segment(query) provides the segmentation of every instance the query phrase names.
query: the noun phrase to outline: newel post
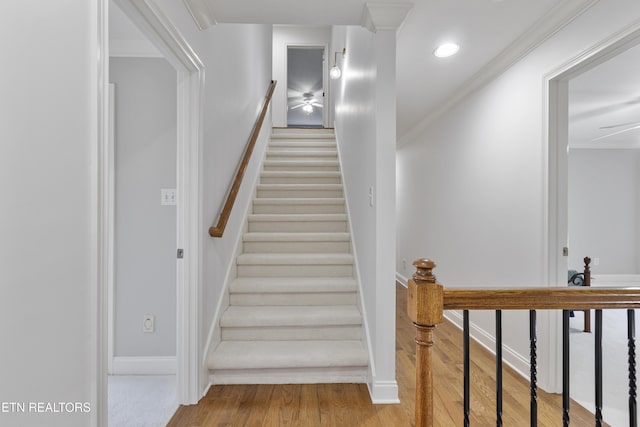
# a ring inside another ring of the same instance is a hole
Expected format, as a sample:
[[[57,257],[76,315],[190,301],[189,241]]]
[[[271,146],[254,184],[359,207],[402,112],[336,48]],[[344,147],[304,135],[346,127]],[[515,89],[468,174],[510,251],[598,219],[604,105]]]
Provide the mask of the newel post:
[[[408,314],[416,329],[416,384],[415,427],[432,427],[434,423],[433,400],[433,368],[432,361],[433,333],[437,325],[443,322],[443,286],[436,283],[436,277],[431,273],[436,265],[433,261],[426,259],[420,259],[413,263],[417,270],[412,279],[408,280],[408,291],[407,306]]]

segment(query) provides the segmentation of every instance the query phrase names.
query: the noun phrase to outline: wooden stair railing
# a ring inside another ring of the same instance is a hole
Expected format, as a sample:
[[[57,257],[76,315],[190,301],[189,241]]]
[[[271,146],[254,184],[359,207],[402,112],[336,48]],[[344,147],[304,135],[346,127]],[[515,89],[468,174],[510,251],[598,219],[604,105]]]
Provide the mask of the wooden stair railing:
[[[242,182],[243,177],[247,168],[261,129],[277,82],[272,80],[267,92],[262,109],[255,123],[243,155],[236,171],[235,177],[229,191],[225,202],[221,210],[216,225],[209,228],[209,233],[211,237],[222,237],[229,219]]]
[[[530,381],[531,407],[531,425],[537,425],[537,356],[535,324],[537,310],[563,310],[563,426],[569,426],[569,310],[596,310],[595,331],[596,396],[595,425],[602,425],[602,309],[627,309],[628,320],[629,386],[629,411],[630,425],[637,424],[635,353],[635,319],[634,309],[640,308],[640,288],[597,288],[581,286],[556,288],[543,287],[531,288],[464,289],[458,288],[447,289],[436,281],[433,271],[436,265],[432,260],[421,259],[414,262],[417,271],[408,282],[407,311],[416,329],[416,382],[415,427],[430,427],[434,426],[432,357],[434,342],[434,330],[443,320],[443,310],[464,310],[463,329],[464,333],[465,385],[464,397],[465,425],[469,425],[468,357],[469,321],[468,310],[496,310],[496,354],[500,355],[502,346],[501,337],[502,333],[498,331],[502,310],[530,310],[530,325],[531,377]],[[497,425],[501,425],[502,394],[502,361],[496,358],[496,411]],[[585,273],[591,259],[585,258]]]

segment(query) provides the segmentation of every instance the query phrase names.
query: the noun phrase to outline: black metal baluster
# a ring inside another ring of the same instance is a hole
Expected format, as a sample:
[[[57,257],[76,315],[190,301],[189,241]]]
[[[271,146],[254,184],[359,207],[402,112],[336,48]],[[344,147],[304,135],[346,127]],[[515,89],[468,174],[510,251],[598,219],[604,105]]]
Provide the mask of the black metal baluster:
[[[629,423],[630,427],[637,427],[637,404],[636,400],[637,394],[636,376],[635,327],[635,311],[632,309],[627,310],[628,348],[628,368],[629,390]]]
[[[595,406],[596,404],[595,413],[595,423],[596,427],[601,427],[603,422],[602,407],[602,332],[602,310],[595,310],[596,317],[595,326],[596,329],[595,334]]]
[[[464,375],[464,426],[469,427],[470,401],[470,382],[469,375],[470,377],[469,344],[469,310],[463,310],[463,347],[464,369],[463,377]]]
[[[530,426],[533,427],[537,426],[537,348],[536,325],[536,310],[530,310],[530,320],[529,318],[530,328]]]
[[[563,390],[563,427],[568,427],[570,423],[570,349],[569,328],[570,310],[563,310],[563,315],[562,358]]]
[[[496,427],[502,427],[502,321],[501,310],[496,310],[496,382]]]

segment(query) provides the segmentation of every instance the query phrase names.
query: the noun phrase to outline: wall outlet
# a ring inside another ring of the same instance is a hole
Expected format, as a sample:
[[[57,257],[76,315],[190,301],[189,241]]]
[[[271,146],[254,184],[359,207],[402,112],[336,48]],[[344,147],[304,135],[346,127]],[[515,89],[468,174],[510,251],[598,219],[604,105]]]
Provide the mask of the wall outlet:
[[[593,264],[594,266],[598,266],[600,262],[600,259],[598,258],[593,258]]]
[[[143,318],[143,332],[146,333],[153,333],[154,331],[154,316],[152,315],[144,315]]]

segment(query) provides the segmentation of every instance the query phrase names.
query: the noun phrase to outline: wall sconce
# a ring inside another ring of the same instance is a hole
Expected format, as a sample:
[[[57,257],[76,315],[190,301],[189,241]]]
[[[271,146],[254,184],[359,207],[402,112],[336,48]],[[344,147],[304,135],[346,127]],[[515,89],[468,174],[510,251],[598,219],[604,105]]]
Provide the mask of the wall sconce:
[[[340,69],[337,65],[337,54],[341,52],[337,51],[334,54],[334,65],[331,69],[329,74],[330,74],[331,79],[338,79],[340,78],[342,73]],[[346,54],[346,48],[343,48],[342,53],[343,59]]]

